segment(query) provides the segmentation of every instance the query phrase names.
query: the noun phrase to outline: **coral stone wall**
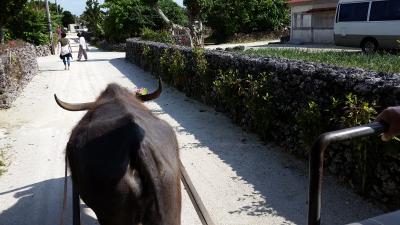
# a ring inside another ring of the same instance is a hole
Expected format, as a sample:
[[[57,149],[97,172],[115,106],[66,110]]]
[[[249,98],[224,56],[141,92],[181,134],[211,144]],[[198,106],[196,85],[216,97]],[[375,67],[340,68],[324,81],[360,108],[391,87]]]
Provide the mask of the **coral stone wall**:
[[[234,122],[253,132],[259,134],[262,139],[273,142],[298,155],[306,158],[313,141],[321,133],[367,123],[373,121],[377,113],[387,106],[400,105],[400,74],[389,74],[366,71],[361,69],[348,69],[329,65],[278,58],[260,57],[252,57],[241,54],[218,51],[204,51],[152,42],[147,42],[136,39],[128,39],[126,55],[127,60],[163,78],[164,82],[168,82],[188,95],[214,107],[230,116]],[[326,154],[325,168],[347,183],[357,191],[394,208],[400,207],[400,164],[400,150],[398,142],[382,143],[377,136],[364,139],[346,142],[330,146]]]
[[[42,57],[51,55],[51,49],[49,45],[41,45],[39,46],[35,46],[36,50],[36,56],[38,57]]]
[[[32,79],[32,77],[38,73],[38,65],[36,59],[36,50],[35,46],[28,44],[23,45],[25,46],[10,49],[0,54],[0,108],[10,108],[12,101],[14,101],[28,82]]]

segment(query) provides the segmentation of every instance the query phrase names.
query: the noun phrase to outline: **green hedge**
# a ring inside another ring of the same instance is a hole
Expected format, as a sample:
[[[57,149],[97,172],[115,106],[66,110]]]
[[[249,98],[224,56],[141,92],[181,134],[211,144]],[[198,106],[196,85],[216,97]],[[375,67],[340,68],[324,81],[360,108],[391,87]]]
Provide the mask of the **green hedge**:
[[[342,68],[276,58],[258,58],[217,51],[208,51],[133,40],[127,40],[127,59],[156,75],[160,75],[163,80],[190,96],[213,106],[219,111],[223,111],[236,123],[248,130],[256,133],[265,141],[274,142],[301,157],[306,157],[315,139],[323,132],[355,126],[371,122],[380,110],[390,105],[400,104],[400,76],[395,74],[381,74],[360,70]],[[378,137],[371,137],[333,145],[327,151],[325,164],[327,169],[341,178],[358,191],[395,208],[400,207],[400,192],[396,187],[400,185],[400,154],[398,142],[382,143]]]

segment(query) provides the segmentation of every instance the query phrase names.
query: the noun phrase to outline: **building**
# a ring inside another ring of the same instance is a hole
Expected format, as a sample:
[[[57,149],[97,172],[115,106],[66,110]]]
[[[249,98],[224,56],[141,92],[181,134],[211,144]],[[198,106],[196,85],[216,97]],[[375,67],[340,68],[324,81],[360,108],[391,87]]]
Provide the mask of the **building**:
[[[74,33],[72,32],[76,32],[76,29],[80,28],[79,27],[79,25],[75,24],[69,24],[68,27],[68,31]]]
[[[289,4],[291,7],[291,27],[290,42],[295,44],[308,43],[315,43],[334,44],[334,35],[333,30],[336,10],[337,4],[340,0],[289,0]]]

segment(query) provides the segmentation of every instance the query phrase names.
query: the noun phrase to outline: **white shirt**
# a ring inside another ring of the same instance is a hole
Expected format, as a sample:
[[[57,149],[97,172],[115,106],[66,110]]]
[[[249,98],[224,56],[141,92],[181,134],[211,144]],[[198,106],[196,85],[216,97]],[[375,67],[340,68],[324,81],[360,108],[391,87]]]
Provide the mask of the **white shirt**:
[[[84,48],[86,48],[86,42],[84,37],[80,37],[79,40],[79,44]]]

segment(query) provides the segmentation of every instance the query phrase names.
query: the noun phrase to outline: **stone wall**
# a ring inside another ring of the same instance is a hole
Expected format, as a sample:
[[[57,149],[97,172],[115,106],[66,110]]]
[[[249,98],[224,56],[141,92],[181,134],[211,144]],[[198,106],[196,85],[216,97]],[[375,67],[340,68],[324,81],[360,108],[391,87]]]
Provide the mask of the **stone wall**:
[[[38,73],[38,65],[36,59],[36,47],[30,44],[25,44],[24,46],[8,50],[0,54],[0,108],[9,108],[11,104],[16,98],[20,93],[28,82],[32,79],[32,77]]]
[[[35,46],[36,50],[36,56],[38,57],[42,57],[51,55],[51,49],[49,45],[41,45],[39,46]]]
[[[112,44],[107,42],[108,41],[103,40],[96,43],[97,46],[101,49],[108,51],[114,51],[125,52],[126,50],[126,44],[124,43],[116,43]]]
[[[222,51],[207,51],[199,54],[198,50],[177,46],[171,46],[159,43],[141,41],[136,39],[127,39],[126,59],[162,78],[188,95],[214,107],[219,111],[223,111],[236,123],[260,135],[262,139],[279,145],[299,156],[306,158],[313,141],[320,133],[371,122],[378,111],[388,106],[400,105],[400,74],[389,74],[366,71],[361,69],[348,69],[335,66],[279,58],[261,57],[254,57]],[[400,207],[400,166],[400,155],[399,146],[396,142],[382,143],[377,136],[330,146],[326,154],[325,168],[343,180],[356,190],[390,207],[396,208]],[[206,63],[205,73],[199,73],[199,68],[203,68],[202,57]]]

